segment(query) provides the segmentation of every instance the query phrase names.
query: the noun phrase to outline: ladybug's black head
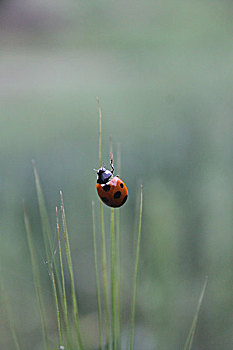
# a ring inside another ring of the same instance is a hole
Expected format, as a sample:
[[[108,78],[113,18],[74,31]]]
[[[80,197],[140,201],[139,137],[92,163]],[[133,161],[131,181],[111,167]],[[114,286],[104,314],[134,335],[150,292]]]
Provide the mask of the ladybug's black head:
[[[97,183],[101,184],[105,184],[109,181],[113,174],[111,171],[107,170],[103,167],[102,167],[98,169],[97,174]]]

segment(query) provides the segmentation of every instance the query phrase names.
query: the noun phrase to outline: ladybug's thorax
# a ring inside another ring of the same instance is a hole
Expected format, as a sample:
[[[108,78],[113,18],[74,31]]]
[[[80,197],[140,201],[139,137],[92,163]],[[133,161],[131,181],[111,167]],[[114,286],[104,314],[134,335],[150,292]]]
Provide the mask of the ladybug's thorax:
[[[98,169],[97,174],[97,183],[100,184],[105,184],[110,180],[113,175],[111,171],[107,170],[103,167],[102,167]]]

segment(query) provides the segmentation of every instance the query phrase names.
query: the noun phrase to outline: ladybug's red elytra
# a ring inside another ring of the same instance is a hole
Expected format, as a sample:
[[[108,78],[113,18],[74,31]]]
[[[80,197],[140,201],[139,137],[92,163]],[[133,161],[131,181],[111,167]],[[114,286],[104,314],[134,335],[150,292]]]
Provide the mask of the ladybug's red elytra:
[[[117,208],[122,206],[126,201],[128,197],[128,190],[125,184],[118,176],[114,176],[113,174],[114,172],[114,168],[112,160],[110,162],[111,167],[111,171],[106,169],[105,167],[102,167],[97,170],[97,182],[96,186],[98,194],[101,200],[107,205],[111,207]]]

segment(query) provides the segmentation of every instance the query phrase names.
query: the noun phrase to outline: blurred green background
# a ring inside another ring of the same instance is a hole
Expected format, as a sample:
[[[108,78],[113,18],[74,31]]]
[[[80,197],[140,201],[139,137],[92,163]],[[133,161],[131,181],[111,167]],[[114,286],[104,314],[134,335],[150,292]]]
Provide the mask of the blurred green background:
[[[96,346],[96,308],[91,213],[91,200],[98,204],[95,186],[96,177],[92,169],[98,167],[98,115],[96,96],[100,97],[103,113],[103,162],[109,163],[109,134],[113,136],[115,156],[118,143],[121,148],[121,176],[128,186],[130,195],[126,205],[121,210],[121,228],[123,252],[124,282],[122,287],[123,319],[123,335],[127,336],[133,262],[137,192],[140,182],[144,187],[143,230],[137,305],[135,350],[182,349],[206,274],[209,280],[200,315],[194,346],[197,350],[232,349],[233,276],[232,193],[232,127],[233,59],[232,23],[233,3],[229,0],[168,0],[128,1],[2,0],[0,4],[0,142],[1,170],[0,174],[1,242],[1,266],[17,330],[25,349],[42,349],[38,310],[33,287],[31,267],[23,220],[22,197],[27,205],[41,270],[44,275],[44,289],[48,304],[48,317],[51,333],[56,332],[56,320],[42,242],[40,221],[31,161],[35,159],[45,195],[54,235],[56,231],[54,206],[59,205],[59,189],[63,190],[72,249],[75,274],[79,295],[79,303],[83,326],[87,331],[91,348]],[[4,308],[1,306],[0,349],[14,349]],[[105,208],[107,227],[109,222],[109,209]]]

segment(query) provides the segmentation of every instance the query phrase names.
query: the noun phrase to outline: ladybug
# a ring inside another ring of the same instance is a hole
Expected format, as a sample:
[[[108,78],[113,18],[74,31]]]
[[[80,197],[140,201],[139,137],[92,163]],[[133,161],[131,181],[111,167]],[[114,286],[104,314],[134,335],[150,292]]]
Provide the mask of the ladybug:
[[[122,206],[126,201],[128,197],[128,190],[125,184],[118,176],[114,176],[113,174],[114,172],[114,168],[112,158],[110,162],[111,167],[111,171],[106,169],[105,167],[102,167],[97,170],[96,169],[97,175],[97,182],[96,186],[98,194],[101,200],[107,205],[111,207],[117,208]]]

